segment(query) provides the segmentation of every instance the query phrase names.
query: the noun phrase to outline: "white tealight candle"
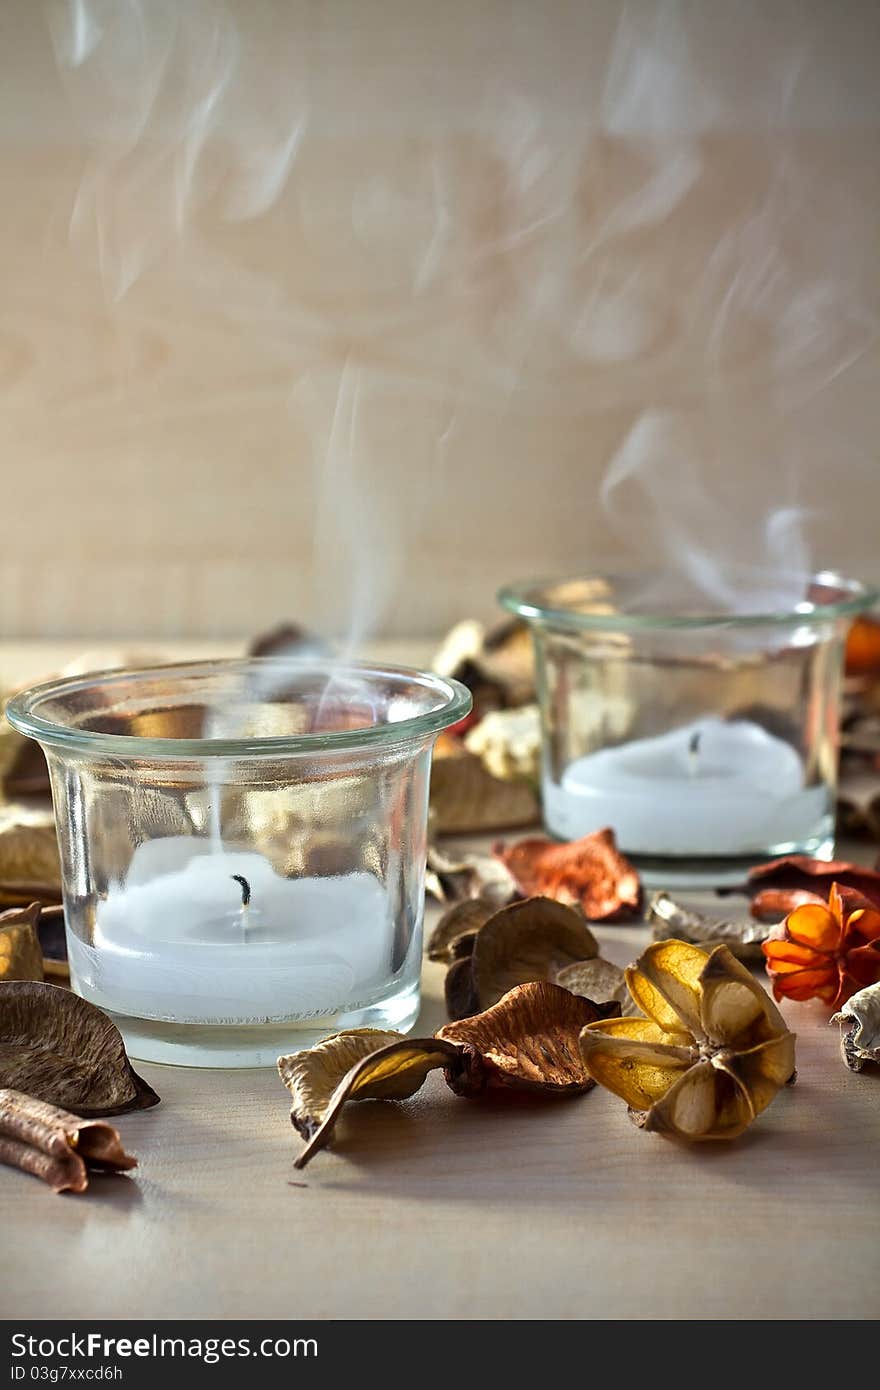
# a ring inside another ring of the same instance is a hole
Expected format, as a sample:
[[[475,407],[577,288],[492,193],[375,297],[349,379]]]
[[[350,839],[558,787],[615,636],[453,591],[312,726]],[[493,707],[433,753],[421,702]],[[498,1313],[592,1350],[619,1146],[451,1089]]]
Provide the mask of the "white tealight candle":
[[[818,831],[828,811],[826,787],[805,787],[803,764],[795,749],[751,721],[707,718],[661,735],[601,750],[571,762],[557,785],[545,777],[544,792],[548,822],[556,833],[573,839],[606,825],[613,827],[621,848],[630,852],[662,856],[728,856],[762,851],[776,845],[806,841]]]
[[[80,991],[94,1002],[119,1014],[185,1023],[255,1024],[332,1014],[370,1003],[386,989],[391,966],[393,925],[387,893],[372,875],[362,872],[337,877],[285,879],[259,853],[214,849],[210,842],[191,837],[170,837],[143,843],[134,854],[125,883],[114,888],[97,904],[92,942],[69,937],[70,966]]]

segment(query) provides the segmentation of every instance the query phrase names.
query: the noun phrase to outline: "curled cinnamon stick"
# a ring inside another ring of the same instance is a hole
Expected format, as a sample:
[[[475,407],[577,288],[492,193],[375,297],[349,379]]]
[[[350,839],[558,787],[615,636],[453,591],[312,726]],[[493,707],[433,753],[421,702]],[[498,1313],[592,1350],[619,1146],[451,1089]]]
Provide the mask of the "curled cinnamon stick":
[[[8,1087],[0,1090],[0,1162],[17,1167],[42,1179],[56,1191],[84,1192],[88,1187],[88,1168],[125,1172],[138,1164],[136,1158],[124,1151],[118,1132],[107,1121],[82,1118]]]

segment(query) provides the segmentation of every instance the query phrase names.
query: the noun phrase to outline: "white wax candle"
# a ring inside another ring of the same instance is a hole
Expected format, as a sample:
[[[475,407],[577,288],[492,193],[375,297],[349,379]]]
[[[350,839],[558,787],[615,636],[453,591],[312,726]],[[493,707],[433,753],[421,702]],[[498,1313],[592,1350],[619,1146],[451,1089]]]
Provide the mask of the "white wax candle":
[[[608,748],[573,761],[557,785],[545,775],[544,792],[548,822],[556,833],[573,839],[608,824],[624,850],[651,855],[709,856],[747,854],[781,844],[806,841],[821,830],[829,805],[825,786],[805,787],[803,762],[794,748],[750,721],[706,718],[659,736]]]
[[[384,992],[391,969],[393,925],[386,890],[372,875],[362,872],[337,877],[285,879],[259,853],[212,849],[211,843],[192,837],[170,837],[144,843],[135,851],[125,883],[114,888],[97,904],[92,942],[70,936],[70,965],[79,988],[92,1001],[120,1014],[193,1023],[255,1023],[325,1015],[370,1003]],[[251,887],[250,903],[244,908],[242,886],[232,875],[241,875]]]

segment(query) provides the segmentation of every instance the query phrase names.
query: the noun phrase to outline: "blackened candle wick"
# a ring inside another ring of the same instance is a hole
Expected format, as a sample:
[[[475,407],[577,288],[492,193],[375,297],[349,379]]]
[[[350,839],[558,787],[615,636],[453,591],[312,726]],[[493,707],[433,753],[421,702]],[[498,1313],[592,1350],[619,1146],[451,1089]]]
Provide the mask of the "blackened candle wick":
[[[251,888],[249,882],[244,876],[238,874],[234,874],[230,877],[241,885],[242,903],[242,907],[248,907],[251,897]]]

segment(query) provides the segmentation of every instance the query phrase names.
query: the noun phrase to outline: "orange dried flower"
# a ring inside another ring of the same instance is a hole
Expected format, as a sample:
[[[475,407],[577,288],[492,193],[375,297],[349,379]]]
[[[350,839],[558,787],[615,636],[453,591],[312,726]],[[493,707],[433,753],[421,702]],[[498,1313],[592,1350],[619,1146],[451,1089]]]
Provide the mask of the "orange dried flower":
[[[836,1008],[862,988],[880,979],[880,910],[856,890],[834,883],[831,887],[827,904],[809,902],[796,907],[763,945],[767,971],[773,981],[774,997],[801,1001],[816,997]]]

